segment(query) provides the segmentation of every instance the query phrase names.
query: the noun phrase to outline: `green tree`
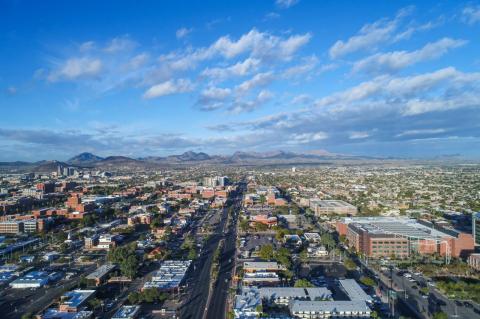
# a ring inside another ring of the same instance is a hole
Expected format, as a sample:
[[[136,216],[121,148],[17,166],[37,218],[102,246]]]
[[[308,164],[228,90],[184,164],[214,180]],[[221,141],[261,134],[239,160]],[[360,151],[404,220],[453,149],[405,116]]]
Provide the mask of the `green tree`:
[[[131,292],[127,297],[130,304],[136,304],[140,302],[141,298],[140,294],[137,292]]]
[[[197,252],[195,248],[196,247],[192,247],[192,249],[191,247],[187,256],[188,259],[190,260],[194,260],[197,256]]]
[[[284,237],[284,235],[288,234],[288,231],[287,230],[282,228],[278,228],[276,231],[276,233],[275,237],[278,241],[282,241]]]
[[[21,319],[33,319],[34,317],[34,315],[30,312],[28,312],[24,314],[21,316]]]
[[[368,286],[375,286],[375,282],[372,278],[365,276],[364,276],[360,278],[360,282],[365,285]]]
[[[264,205],[266,202],[266,197],[264,195],[260,195],[260,196],[259,200],[262,205]]]
[[[335,248],[336,247],[336,243],[331,233],[327,232],[325,232],[325,233],[321,235],[321,242],[329,251]]]
[[[433,319],[448,319],[448,317],[446,313],[444,312],[437,312],[433,315]]]
[[[314,285],[309,281],[305,279],[299,279],[295,281],[294,287],[301,288],[307,288],[314,287]]]
[[[259,257],[266,260],[270,260],[274,258],[274,250],[272,245],[271,244],[267,244],[262,246],[259,251]]]
[[[126,276],[130,278],[134,278],[139,268],[140,262],[135,252],[136,247],[134,244],[126,246],[116,247],[109,251],[108,256],[108,260],[119,265],[122,275]]]
[[[344,260],[344,265],[346,269],[351,271],[355,269],[356,269],[356,265],[354,261],[351,259],[347,257]]]
[[[248,220],[244,219],[243,218],[240,222],[240,229],[244,232],[248,231],[249,227],[249,223]]]
[[[308,254],[306,249],[302,250],[299,254],[299,258],[302,263],[306,263],[308,260]]]
[[[100,308],[102,304],[100,300],[96,298],[92,298],[94,299],[89,300],[89,302],[88,302],[90,306],[93,310]]]
[[[290,250],[284,247],[283,247],[279,249],[275,255],[275,259],[281,264],[287,268],[290,268],[292,264],[291,259],[291,255]]]

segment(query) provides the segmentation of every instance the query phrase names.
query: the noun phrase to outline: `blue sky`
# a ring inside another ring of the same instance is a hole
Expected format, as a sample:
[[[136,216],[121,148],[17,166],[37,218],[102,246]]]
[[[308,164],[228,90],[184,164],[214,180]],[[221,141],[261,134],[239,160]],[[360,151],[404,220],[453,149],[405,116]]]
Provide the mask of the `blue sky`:
[[[476,157],[480,156],[480,3],[453,1],[317,1],[295,0],[229,1],[44,1],[6,1],[0,2],[0,90],[0,160],[66,159],[81,152],[88,151],[100,155],[124,155],[129,156],[166,155],[190,150],[221,154],[243,151],[284,150],[302,152],[325,150],[337,153],[382,156],[427,157],[448,154]]]

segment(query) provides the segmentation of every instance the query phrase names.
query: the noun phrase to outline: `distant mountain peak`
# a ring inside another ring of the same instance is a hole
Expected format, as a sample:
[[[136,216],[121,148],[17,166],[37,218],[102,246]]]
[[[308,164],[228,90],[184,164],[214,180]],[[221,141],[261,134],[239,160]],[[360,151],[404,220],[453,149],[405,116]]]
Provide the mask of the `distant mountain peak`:
[[[187,151],[182,154],[177,156],[178,159],[185,161],[198,161],[209,160],[210,158],[211,157],[207,154],[202,152]]]
[[[92,163],[97,162],[103,160],[103,158],[88,152],[83,152],[73,157],[66,162],[68,163],[75,164],[79,164]]]

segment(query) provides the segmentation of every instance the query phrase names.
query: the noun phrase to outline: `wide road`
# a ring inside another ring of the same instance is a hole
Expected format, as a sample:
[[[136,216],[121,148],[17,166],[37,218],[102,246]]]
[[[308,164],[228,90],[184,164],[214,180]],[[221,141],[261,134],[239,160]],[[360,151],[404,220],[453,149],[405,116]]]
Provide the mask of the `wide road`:
[[[209,291],[211,275],[210,272],[213,260],[213,254],[219,244],[220,240],[224,238],[223,230],[225,229],[228,215],[228,209],[226,207],[217,213],[221,214],[220,221],[216,227],[214,232],[207,241],[202,249],[200,257],[195,260],[193,264],[193,269],[189,272],[187,280],[188,286],[187,291],[188,297],[184,304],[181,306],[180,313],[180,317],[183,319],[200,319],[205,318],[208,310],[207,301],[209,298]]]
[[[208,309],[207,318],[224,319],[226,314],[226,304],[229,286],[232,279],[235,261],[236,243],[236,227],[238,212],[241,207],[241,203],[244,184],[240,184],[239,189],[233,203],[234,211],[234,215],[225,235],[225,243],[219,259],[220,263],[219,273],[217,282],[214,287],[214,288]]]

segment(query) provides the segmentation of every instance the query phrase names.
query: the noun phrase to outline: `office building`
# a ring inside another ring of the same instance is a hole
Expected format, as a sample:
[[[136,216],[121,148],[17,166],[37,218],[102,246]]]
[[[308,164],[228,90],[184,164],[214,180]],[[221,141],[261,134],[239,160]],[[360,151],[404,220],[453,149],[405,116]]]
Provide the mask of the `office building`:
[[[1,221],[0,224],[0,233],[5,234],[15,234],[22,233],[24,230],[24,223],[20,221],[11,220],[7,220],[5,221]]]
[[[316,216],[325,215],[337,214],[338,215],[355,215],[357,212],[357,207],[354,206],[344,201],[340,200],[330,200],[310,199],[310,208]]]
[[[353,217],[349,218],[345,218],[338,222],[336,226],[337,230],[340,235],[345,235],[348,241],[348,245],[353,248],[358,252],[374,258],[387,257],[393,256],[403,258],[409,257],[412,253],[425,254],[432,254],[437,253],[442,256],[451,257],[461,257],[466,256],[474,250],[474,240],[471,234],[459,232],[454,230],[436,226],[427,221],[396,217]]]

